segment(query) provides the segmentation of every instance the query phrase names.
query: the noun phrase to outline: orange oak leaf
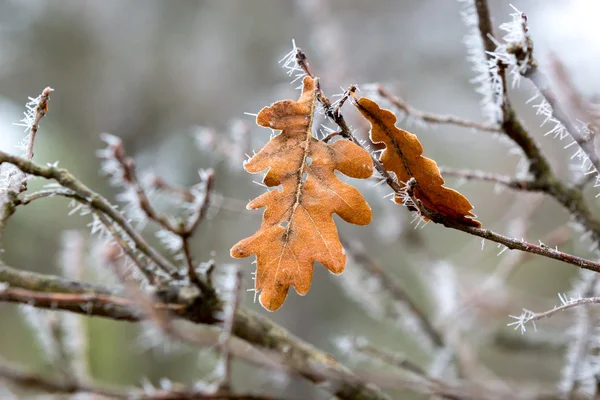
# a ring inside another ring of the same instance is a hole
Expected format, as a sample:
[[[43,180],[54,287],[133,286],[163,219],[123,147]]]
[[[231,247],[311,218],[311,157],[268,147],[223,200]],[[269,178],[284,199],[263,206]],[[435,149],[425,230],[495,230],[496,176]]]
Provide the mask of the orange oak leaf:
[[[357,145],[347,140],[339,140],[329,145],[312,137],[312,126],[317,97],[317,80],[306,76],[299,101],[287,100],[279,101],[261,110],[257,116],[257,125],[282,131],[279,135],[275,136],[255,155],[245,165],[245,169],[252,174],[269,169],[263,181],[268,187],[281,186],[281,190],[272,190],[254,199],[247,205],[247,209],[256,209],[266,207],[260,229],[253,235],[235,244],[231,250],[232,257],[241,258],[256,254],[257,260],[255,286],[261,305],[272,312],[284,304],[290,285],[301,295],[306,294],[310,287],[313,271],[313,262],[318,261],[334,274],[343,272],[346,260],[345,251],[340,242],[332,214],[336,213],[347,222],[360,225],[368,224],[372,217],[370,208],[358,190],[340,180],[335,174],[335,169],[350,177],[366,179],[373,174],[373,165],[369,153]]]
[[[378,104],[369,98],[363,97],[353,102],[360,112],[371,124],[371,140],[375,143],[383,143],[386,147],[381,156],[381,161],[386,170],[394,172],[399,182],[407,183],[411,177],[417,181],[413,193],[415,198],[419,199],[424,207],[438,214],[457,222],[474,227],[481,227],[481,223],[473,218],[477,217],[471,211],[473,207],[465,196],[454,190],[443,186],[444,181],[435,161],[422,155],[423,148],[416,135],[395,127],[397,119],[391,111],[380,108]],[[397,194],[395,200],[398,204],[403,204],[402,198]]]

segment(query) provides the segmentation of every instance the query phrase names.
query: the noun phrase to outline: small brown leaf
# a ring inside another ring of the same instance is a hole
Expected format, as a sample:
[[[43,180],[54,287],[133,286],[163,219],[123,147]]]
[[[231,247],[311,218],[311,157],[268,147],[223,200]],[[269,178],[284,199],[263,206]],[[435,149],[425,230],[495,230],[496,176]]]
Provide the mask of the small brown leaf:
[[[381,156],[381,161],[386,170],[394,172],[399,182],[407,183],[410,178],[415,178],[414,197],[420,200],[424,207],[440,215],[469,226],[481,227],[481,223],[473,218],[477,217],[471,211],[473,207],[465,196],[454,190],[443,186],[444,181],[435,161],[426,157],[422,156],[423,148],[416,135],[400,129],[395,126],[397,120],[395,115],[390,111],[379,107],[377,103],[370,99],[363,97],[353,102],[360,112],[371,124],[371,140],[375,143],[384,143],[386,147]],[[402,200],[397,194],[395,198],[396,203],[402,204]]]
[[[346,258],[332,215],[336,213],[345,221],[364,226],[372,220],[371,209],[357,189],[339,180],[333,171],[339,171],[350,177],[367,179],[373,174],[373,165],[369,154],[359,146],[347,140],[339,140],[329,145],[312,137],[313,117],[317,99],[316,90],[317,80],[305,76],[302,95],[298,101],[288,100],[280,101],[262,109],[257,117],[257,125],[283,131],[272,139],[244,166],[248,172],[256,173],[269,169],[263,181],[269,187],[281,186],[282,190],[272,190],[251,201],[246,208],[251,209],[266,207],[261,227],[256,233],[233,246],[231,253],[232,257],[241,258],[256,254],[257,262],[255,289],[261,292],[259,299],[265,309],[273,311],[282,306],[291,285],[301,295],[306,294],[310,287],[313,271],[313,262],[318,261],[336,275],[344,270]]]

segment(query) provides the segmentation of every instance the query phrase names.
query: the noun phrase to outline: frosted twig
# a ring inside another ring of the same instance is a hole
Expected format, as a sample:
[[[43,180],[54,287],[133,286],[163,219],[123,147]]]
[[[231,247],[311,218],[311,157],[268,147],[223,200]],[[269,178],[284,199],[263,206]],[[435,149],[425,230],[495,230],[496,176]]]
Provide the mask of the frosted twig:
[[[531,322],[536,330],[535,322],[541,319],[550,317],[559,312],[583,305],[600,303],[600,297],[580,298],[567,298],[566,296],[559,294],[559,298],[562,304],[553,308],[553,309],[542,312],[534,312],[523,308],[523,313],[518,316],[511,315],[509,316],[517,321],[509,323],[506,326],[514,326],[514,329],[520,329],[522,333],[526,332],[526,324]]]
[[[120,169],[122,182],[125,186],[129,186],[135,193],[139,207],[146,215],[146,217],[156,222],[164,228],[173,232],[178,230],[178,227],[174,221],[166,215],[158,212],[153,208],[147,195],[137,175],[135,162],[132,158],[127,156],[122,140],[114,135],[109,140],[106,133],[104,136],[108,144],[108,148],[111,152],[110,158],[114,159],[120,165]]]
[[[54,89],[47,87],[43,91],[37,98],[29,98],[29,101],[26,106],[27,109],[24,113],[24,117],[20,122],[14,124],[16,125],[25,127],[25,132],[27,135],[23,143],[24,157],[29,160],[33,159],[33,150],[34,144],[41,120],[46,114],[48,110],[48,102],[50,94]]]

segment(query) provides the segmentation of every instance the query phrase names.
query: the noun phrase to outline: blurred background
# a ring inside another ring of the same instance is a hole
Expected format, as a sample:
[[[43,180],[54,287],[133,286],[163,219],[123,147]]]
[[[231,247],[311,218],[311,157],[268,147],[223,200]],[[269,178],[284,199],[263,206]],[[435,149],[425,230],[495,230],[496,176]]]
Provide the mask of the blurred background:
[[[123,138],[128,153],[134,155],[139,169],[153,172],[173,184],[189,186],[198,182],[198,169],[214,168],[218,201],[194,238],[194,255],[199,262],[214,258],[220,266],[230,264],[229,247],[258,229],[262,212],[243,209],[246,202],[264,191],[242,167],[245,151],[257,150],[269,140],[270,131],[256,126],[250,114],[277,100],[300,95],[277,61],[292,49],[292,38],[305,52],[327,95],[339,94],[351,84],[358,84],[367,96],[370,83],[380,83],[419,109],[484,122],[463,40],[467,30],[459,14],[464,5],[456,1],[361,0],[89,1],[0,0],[0,149],[16,152],[24,133],[18,126],[28,96],[36,97],[47,85],[55,89],[36,143],[35,160],[43,164],[57,161],[93,188],[113,199],[117,191],[101,176],[96,151],[104,146],[98,135],[106,131]],[[354,181],[374,210],[374,221],[369,227],[355,227],[338,220],[339,231],[401,282],[422,308],[447,329],[470,327],[460,335],[473,349],[474,357],[496,375],[505,379],[544,384],[559,379],[562,352],[513,352],[497,342],[499,336],[511,334],[508,314],[519,314],[522,307],[542,311],[559,303],[555,293],[569,291],[577,269],[540,257],[521,258],[507,285],[483,295],[466,315],[450,319],[436,300],[450,289],[449,298],[460,299],[511,255],[490,242],[482,248],[481,239],[430,224],[417,230],[409,212],[389,201],[387,187]],[[304,298],[292,291],[282,309],[267,315],[294,333],[359,369],[370,366],[343,352],[344,338],[362,336],[375,344],[403,353],[426,367],[433,360],[414,343],[420,341],[401,324],[377,318],[377,304],[364,304],[369,281],[356,276],[359,266],[350,258],[344,274],[337,278],[316,264],[312,289]],[[203,377],[210,368],[212,353],[180,348],[170,351],[151,347],[136,325],[86,318],[91,374],[102,382],[117,384],[139,384],[144,377],[155,383],[162,377],[188,383]],[[592,98],[599,93],[600,37],[597,26],[600,4],[594,0],[512,1],[513,6],[527,13],[537,56],[542,65],[551,52],[564,62],[581,92]],[[27,270],[59,274],[57,256],[63,230],[80,230],[88,237],[90,281],[108,280],[97,258],[98,240],[89,236],[88,217],[68,216],[67,200],[50,198],[18,211],[7,225],[2,256],[9,265]],[[484,182],[464,182],[448,176],[445,183],[467,195],[484,227],[537,242],[569,222],[567,213],[550,198],[504,190]],[[398,124],[418,135],[428,156],[441,166],[472,169],[515,175],[521,156],[496,135],[453,126],[425,126],[407,121]],[[45,366],[33,333],[15,305],[0,304],[0,356],[41,372]],[[569,177],[569,152],[563,149],[565,143],[553,140],[527,100],[535,93],[525,80],[511,94],[519,114],[562,177]],[[304,382],[272,380],[263,372],[236,365],[236,387],[298,394],[299,398],[328,398]],[[588,244],[569,229],[560,249],[589,258]],[[570,323],[570,314],[543,323],[527,335],[550,335]],[[507,1],[489,0],[496,27],[514,12]],[[252,259],[234,260],[244,270],[244,289],[252,288]],[[342,111],[364,137],[368,131],[349,104]],[[266,313],[247,291],[243,303],[257,312]],[[588,193],[592,210],[600,215],[595,188]],[[153,225],[146,227],[146,236],[155,242]]]

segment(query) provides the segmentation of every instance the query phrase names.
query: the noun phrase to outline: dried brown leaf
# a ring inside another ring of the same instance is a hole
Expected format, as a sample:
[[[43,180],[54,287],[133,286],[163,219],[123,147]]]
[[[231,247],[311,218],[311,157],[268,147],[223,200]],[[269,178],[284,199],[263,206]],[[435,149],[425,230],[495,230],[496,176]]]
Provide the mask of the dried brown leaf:
[[[481,223],[474,219],[476,216],[470,212],[473,208],[467,198],[457,191],[443,186],[444,181],[435,161],[422,155],[423,148],[416,135],[395,127],[397,119],[391,111],[380,108],[378,104],[369,98],[363,97],[353,102],[360,112],[371,124],[371,140],[375,143],[384,143],[386,147],[381,157],[381,161],[386,170],[394,172],[399,182],[407,183],[410,178],[415,178],[414,197],[421,201],[422,205],[437,214],[466,225],[477,227],[481,227]],[[403,204],[402,198],[397,195],[395,199],[396,203]]]
[[[369,154],[359,146],[347,140],[340,140],[328,145],[312,136],[312,125],[316,102],[316,79],[305,77],[303,91],[298,101],[282,100],[262,109],[257,117],[257,125],[282,131],[271,139],[244,167],[249,173],[256,173],[269,169],[263,181],[269,187],[281,186],[281,190],[272,190],[254,199],[247,206],[248,210],[266,207],[261,227],[254,235],[239,242],[231,250],[231,256],[241,258],[255,254],[257,258],[255,289],[260,292],[259,302],[268,310],[274,311],[282,305],[291,285],[301,295],[306,294],[310,287],[313,271],[313,262],[318,261],[334,274],[343,272],[346,259],[345,252],[340,242],[332,214],[336,213],[345,221],[364,226],[372,220],[371,209],[357,189],[341,181],[333,172],[337,170],[350,177],[366,179],[373,174],[373,165]]]

